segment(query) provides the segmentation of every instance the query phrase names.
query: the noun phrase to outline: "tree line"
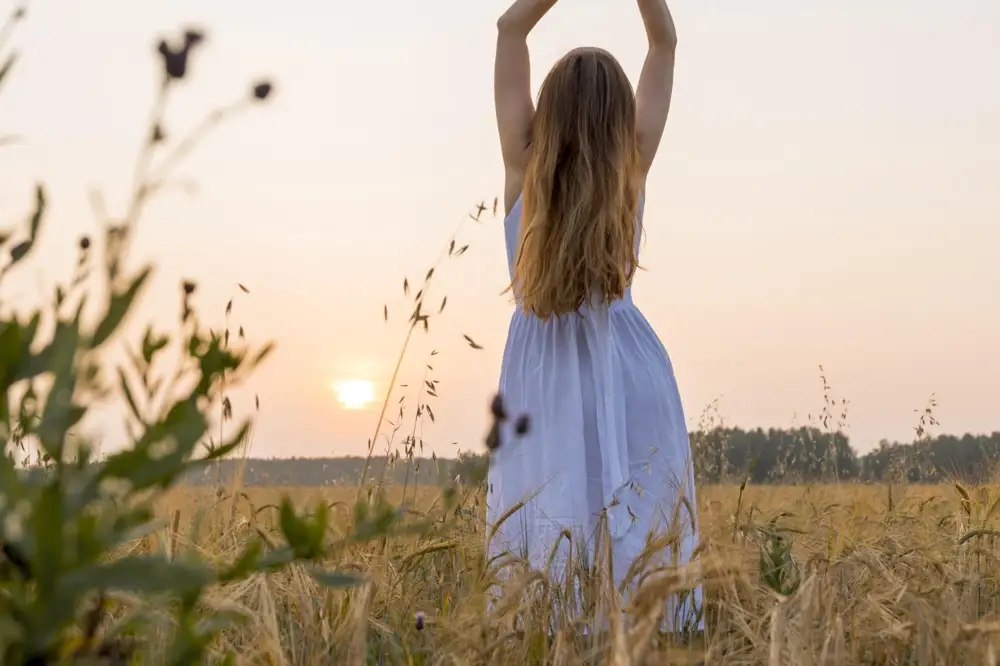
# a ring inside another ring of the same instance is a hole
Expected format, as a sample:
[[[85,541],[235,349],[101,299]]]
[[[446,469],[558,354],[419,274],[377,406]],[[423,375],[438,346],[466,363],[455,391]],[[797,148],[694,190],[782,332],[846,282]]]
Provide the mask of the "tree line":
[[[860,455],[851,447],[848,436],[838,431],[831,432],[809,427],[792,429],[759,429],[722,428],[691,433],[691,439],[696,475],[701,481],[712,482],[747,478],[753,484],[818,482],[835,479],[865,482],[890,482],[935,483],[956,479],[971,483],[985,482],[993,478],[1000,460],[1000,432],[981,434],[922,436],[913,442],[904,443],[882,440],[875,449]]]
[[[690,433],[696,477],[702,483],[739,482],[745,479],[754,484],[804,483],[830,481],[935,483],[956,479],[975,484],[993,479],[1000,456],[1000,432],[984,435],[941,435],[907,443],[883,441],[873,450],[862,455],[854,451],[845,433],[809,427],[790,429],[762,429],[720,428]],[[239,473],[247,485],[296,486],[356,485],[364,475],[368,483],[434,485],[453,480],[477,482],[482,479],[487,462],[485,455],[465,452],[454,459],[416,458],[412,459],[355,457],[227,460],[190,474],[186,482],[196,485],[229,482]]]

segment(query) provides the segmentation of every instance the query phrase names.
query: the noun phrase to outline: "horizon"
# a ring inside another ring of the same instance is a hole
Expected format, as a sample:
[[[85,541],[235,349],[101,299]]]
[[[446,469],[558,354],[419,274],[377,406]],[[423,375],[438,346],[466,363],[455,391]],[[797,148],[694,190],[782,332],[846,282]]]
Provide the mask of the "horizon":
[[[314,456],[258,456],[250,454],[239,457],[233,457],[222,459],[232,462],[272,461],[311,460],[364,460],[369,458],[365,453],[353,454]],[[459,455],[472,454],[478,456],[485,456],[489,452],[485,451],[460,450],[456,449],[452,455],[445,455],[433,457],[429,455],[413,456],[412,461],[428,462],[453,461],[458,459]],[[859,459],[878,452],[878,446],[883,442],[890,446],[899,446],[908,447],[918,443],[914,440],[904,441],[883,440],[870,449],[863,451],[857,450],[848,438],[848,445]],[[930,437],[931,440],[951,438],[960,440],[967,437],[976,438],[989,438],[1000,435],[1000,429],[989,432],[978,433],[968,432],[959,434],[947,433],[938,433]],[[374,453],[370,456],[371,460],[386,460],[392,457],[381,453]],[[759,429],[765,432],[772,430],[784,430],[780,428],[762,428],[742,429],[747,432],[755,431]],[[400,464],[405,464],[407,459],[399,459]]]
[[[233,398],[237,414],[252,413],[255,393],[262,401],[251,456],[314,458],[364,456],[405,331],[404,277],[416,286],[462,220],[466,256],[443,267],[431,303],[448,296],[448,307],[417,340],[399,375],[410,403],[431,349],[441,397],[431,403],[437,418],[420,426],[429,451],[446,458],[481,447],[509,318],[502,224],[487,211],[480,225],[465,216],[502,193],[502,168],[492,109],[494,25],[506,2],[352,5],[350,9],[228,0],[218,2],[97,0],[83,7],[34,2],[12,40],[21,57],[5,81],[0,134],[22,137],[0,151],[0,211],[9,222],[22,219],[36,179],[47,183],[52,207],[37,256],[9,281],[9,302],[30,303],[62,276],[53,267],[72,266],[77,236],[95,231],[89,192],[99,186],[113,210],[120,210],[156,86],[155,41],[188,25],[204,26],[210,37],[168,113],[169,131],[179,135],[210,109],[238,98],[257,77],[274,77],[274,102],[229,122],[197,150],[180,174],[198,181],[196,194],[167,193],[140,224],[132,263],[156,261],[158,274],[131,323],[175,320],[181,279],[198,281],[197,308],[206,319],[220,326],[226,302],[235,297],[233,319],[255,343],[275,338],[278,351]],[[636,277],[635,298],[674,361],[690,431],[716,399],[726,426],[790,428],[819,418],[824,407],[823,366],[833,401],[849,400],[846,433],[859,455],[883,440],[908,442],[927,403],[936,400],[934,433],[996,433],[1000,341],[1000,200],[994,192],[1000,170],[1000,89],[989,85],[989,62],[1000,62],[1000,5],[978,0],[947,8],[928,1],[879,0],[831,7],[776,0],[751,8],[731,2],[707,7],[681,0],[671,3],[680,34],[675,91],[663,145],[649,179],[642,273]],[[635,82],[645,48],[635,5],[563,0],[531,37],[534,88],[557,56],[588,42],[611,50]],[[122,441],[116,413],[92,423],[110,449]],[[471,349],[464,334],[486,349]]]

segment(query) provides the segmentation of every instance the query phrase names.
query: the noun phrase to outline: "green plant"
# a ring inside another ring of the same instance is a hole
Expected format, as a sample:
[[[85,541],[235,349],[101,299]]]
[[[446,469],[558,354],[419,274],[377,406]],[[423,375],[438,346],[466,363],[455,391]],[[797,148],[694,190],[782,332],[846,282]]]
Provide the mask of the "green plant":
[[[780,513],[770,519],[764,527],[759,528],[761,539],[759,543],[759,572],[761,585],[782,596],[790,596],[797,590],[801,582],[798,566],[794,560],[791,539],[786,535],[790,530],[781,527],[776,523],[784,515]]]
[[[70,283],[57,286],[51,300],[25,312],[7,312],[2,279],[25,262],[38,244],[48,201],[42,184],[35,189],[34,208],[22,233],[2,233],[0,244],[10,258],[0,271],[0,424],[5,448],[0,460],[0,661],[5,664],[117,663],[155,653],[173,665],[204,663],[213,639],[239,616],[208,611],[202,602],[206,590],[301,561],[321,585],[342,586],[357,583],[357,576],[324,571],[314,565],[332,549],[385,533],[398,517],[393,507],[381,505],[373,515],[365,508],[357,515],[353,533],[332,544],[327,539],[327,506],[321,503],[311,515],[300,516],[286,497],[280,505],[280,529],[286,543],[277,546],[263,536],[247,540],[235,556],[210,562],[189,554],[180,559],[166,554],[122,555],[121,548],[158,529],[152,507],[182,474],[232,453],[248,435],[251,420],[245,418],[224,441],[210,441],[211,416],[221,406],[224,418],[232,416],[223,391],[242,384],[273,347],[230,346],[228,332],[222,336],[201,325],[194,306],[195,282],[182,284],[179,323],[171,332],[145,326],[137,349],[125,344],[125,362],[113,363],[110,349],[127,336],[126,322],[154,273],[152,264],[128,269],[128,246],[144,208],[201,139],[224,120],[269,98],[273,87],[267,80],[255,83],[245,98],[210,113],[192,132],[173,143],[166,132],[165,110],[178,81],[188,76],[192,55],[204,40],[202,31],[185,30],[179,43],[160,42],[162,76],[148,132],[139,153],[132,190],[123,219],[105,221],[103,265],[97,265],[90,238],[81,239],[75,273]],[[114,401],[125,403],[132,446],[99,459],[83,425],[93,407]],[[173,615],[173,634],[166,646],[143,639],[149,614],[129,613],[122,592],[159,606]],[[41,468],[24,469],[33,449],[38,452]],[[23,9],[17,9],[11,24],[24,19]]]

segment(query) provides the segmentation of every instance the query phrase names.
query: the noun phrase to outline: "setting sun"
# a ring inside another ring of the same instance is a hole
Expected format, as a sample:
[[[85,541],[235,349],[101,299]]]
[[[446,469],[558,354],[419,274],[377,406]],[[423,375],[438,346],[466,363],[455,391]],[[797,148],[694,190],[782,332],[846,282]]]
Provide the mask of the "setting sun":
[[[338,402],[346,409],[361,409],[371,404],[374,400],[374,386],[372,382],[365,380],[347,380],[335,382],[332,387],[336,394]]]

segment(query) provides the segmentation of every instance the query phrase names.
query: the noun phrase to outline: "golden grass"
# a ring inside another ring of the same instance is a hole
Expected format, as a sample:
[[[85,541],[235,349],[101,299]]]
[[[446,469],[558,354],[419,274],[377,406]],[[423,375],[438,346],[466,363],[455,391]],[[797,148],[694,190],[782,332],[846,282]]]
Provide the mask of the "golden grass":
[[[252,619],[224,636],[224,647],[236,648],[245,663],[296,664],[637,664],[686,663],[765,664],[967,664],[996,663],[998,545],[992,532],[969,532],[999,527],[1000,488],[944,486],[841,485],[750,487],[712,486],[700,488],[701,544],[698,570],[669,569],[644,578],[628,609],[628,623],[612,623],[611,633],[580,631],[587,617],[561,617],[554,638],[541,628],[559,602],[561,583],[513,566],[505,591],[512,603],[487,610],[485,586],[497,573],[483,562],[482,502],[476,491],[468,491],[458,513],[441,516],[438,488],[410,488],[405,501],[414,514],[432,515],[439,519],[422,537],[395,537],[346,548],[324,566],[366,574],[368,583],[350,591],[320,589],[300,568],[211,593],[216,607],[244,610]],[[271,508],[286,493],[303,509],[321,500],[335,507],[333,531],[346,529],[357,489],[351,487],[303,488],[178,488],[156,508],[169,525],[137,547],[180,553],[191,548],[212,559],[233,554],[249,534],[259,531],[275,539],[277,512]],[[691,573],[703,579],[708,602],[706,634],[683,646],[656,631],[655,611],[668,594],[684,587]],[[772,544],[767,525],[782,529],[792,546],[799,585],[786,596],[776,593],[761,574],[761,555]],[[387,489],[388,500],[401,502],[401,488]]]

